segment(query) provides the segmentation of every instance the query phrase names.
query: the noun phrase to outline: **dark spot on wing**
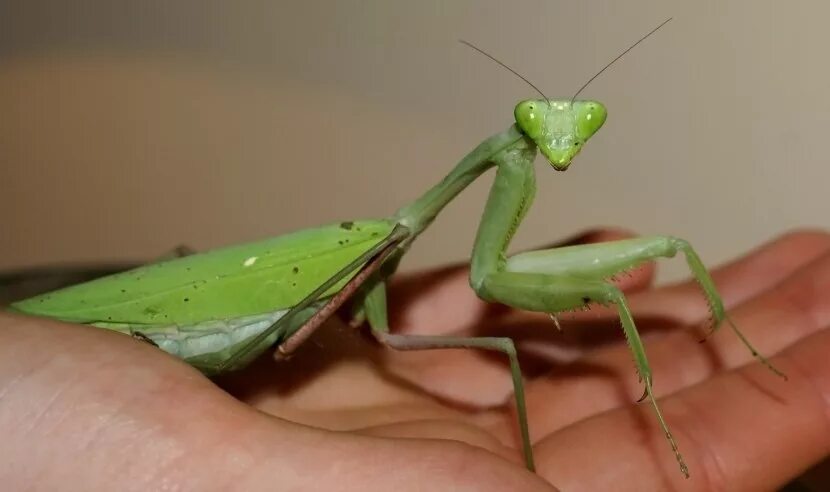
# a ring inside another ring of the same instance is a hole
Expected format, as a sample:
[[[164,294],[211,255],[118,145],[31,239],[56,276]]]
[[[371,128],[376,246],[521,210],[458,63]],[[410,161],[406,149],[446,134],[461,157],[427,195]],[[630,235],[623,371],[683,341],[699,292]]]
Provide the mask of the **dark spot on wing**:
[[[185,302],[189,302],[190,299],[186,297],[182,300]]]
[[[292,270],[293,273],[295,274],[299,273],[299,268],[296,266],[294,266]]]
[[[587,297],[582,297],[582,301],[585,305],[586,304],[590,303],[591,300],[590,297],[585,296]]]
[[[344,222],[343,221],[340,225],[341,228],[345,230],[350,230],[353,228],[354,224],[354,222],[348,221]]]

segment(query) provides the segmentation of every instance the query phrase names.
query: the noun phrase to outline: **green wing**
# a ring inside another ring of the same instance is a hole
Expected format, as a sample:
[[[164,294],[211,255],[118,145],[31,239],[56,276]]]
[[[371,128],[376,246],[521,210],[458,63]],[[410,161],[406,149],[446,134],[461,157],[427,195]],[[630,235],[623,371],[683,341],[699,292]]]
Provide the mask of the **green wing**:
[[[12,309],[25,313],[81,323],[102,322],[154,324],[192,324],[215,319],[233,318],[290,308],[358,256],[383,240],[394,228],[395,223],[384,220],[364,220],[330,225],[296,232],[258,242],[228,247],[169,261],[149,265],[38,296],[13,304]],[[327,295],[335,292],[350,279],[351,274],[334,286]]]

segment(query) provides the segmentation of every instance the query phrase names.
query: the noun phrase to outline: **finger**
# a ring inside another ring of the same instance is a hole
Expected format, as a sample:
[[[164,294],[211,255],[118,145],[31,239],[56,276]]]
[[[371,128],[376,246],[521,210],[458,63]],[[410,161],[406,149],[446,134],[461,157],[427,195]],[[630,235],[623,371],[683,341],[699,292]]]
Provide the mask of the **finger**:
[[[830,234],[822,231],[808,230],[801,230],[787,233],[759,247],[736,260],[712,270],[711,274],[723,299],[727,309],[774,286],[792,273],[830,250]],[[664,317],[686,325],[709,317],[709,309],[695,280],[688,280],[681,283],[633,295],[629,299],[630,305],[636,316]]]
[[[598,412],[629,402],[643,391],[634,371],[628,346],[622,345],[591,354],[572,367],[556,373],[556,377],[540,378],[529,382],[527,389],[528,406],[534,417],[534,431],[542,435]],[[732,313],[732,318],[761,353],[770,355],[830,325],[830,252],[797,271],[774,288],[736,307]],[[689,331],[677,331],[646,342],[646,350],[654,379],[655,392],[660,396],[697,383],[726,368],[733,368],[754,360],[750,352],[729,329],[725,327],[704,343],[695,343],[696,333]],[[568,405],[546,410],[546,402],[553,400],[573,402]]]
[[[349,434],[346,442],[334,436],[305,442],[289,451],[295,456],[308,457],[299,472],[292,468],[291,456],[277,455],[269,464],[272,470],[283,471],[275,476],[282,477],[284,473],[291,478],[304,477],[306,483],[299,485],[289,483],[289,487],[282,487],[284,480],[280,481],[280,490],[442,490],[495,492],[519,490],[523,491],[554,492],[556,489],[537,475],[514,463],[500,458],[480,448],[454,441],[418,438],[391,439]],[[275,474],[269,476],[272,489]]]
[[[523,458],[515,448],[504,445],[497,438],[480,427],[466,422],[461,419],[412,419],[395,423],[368,427],[359,430],[360,434],[378,437],[414,439],[436,439],[463,442],[488,451],[506,460],[514,463],[523,468],[524,462]]]
[[[830,360],[830,331],[821,331],[789,348],[773,360],[791,375],[789,382],[770,377],[767,371],[756,364],[736,369],[664,399],[659,402],[691,471],[691,480],[684,480],[649,406],[644,404],[617,409],[577,423],[545,438],[536,447],[540,474],[555,479],[564,490],[740,490],[772,490],[783,484],[830,452]]]

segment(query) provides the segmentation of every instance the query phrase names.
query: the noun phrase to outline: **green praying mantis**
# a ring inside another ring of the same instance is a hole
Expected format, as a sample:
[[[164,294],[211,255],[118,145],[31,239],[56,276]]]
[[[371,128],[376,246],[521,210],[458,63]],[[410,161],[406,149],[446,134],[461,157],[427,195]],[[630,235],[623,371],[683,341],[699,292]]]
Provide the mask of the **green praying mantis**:
[[[11,305],[13,311],[112,330],[148,341],[209,375],[242,368],[275,344],[277,358],[287,357],[348,299],[352,301],[356,321],[367,321],[372,333],[379,343],[397,350],[418,350],[472,348],[498,352],[508,357],[524,458],[527,469],[535,470],[527,419],[522,375],[513,341],[507,337],[470,337],[403,335],[389,332],[385,285],[409,247],[456,195],[491,167],[497,169],[476,237],[471,258],[470,285],[482,300],[551,315],[596,304],[615,307],[645,392],[640,400],[648,399],[685,477],[690,475],[653,393],[651,368],[624,294],[608,279],[645,262],[682,253],[712,312],[715,329],[725,321],[758,360],[778,374],[784,376],[759,354],[728,317],[712,278],[689,243],[676,237],[659,236],[534,251],[509,256],[505,253],[514,234],[531,205],[536,190],[534,161],[539,151],[556,171],[565,171],[589,139],[605,124],[607,113],[600,101],[576,99],[585,87],[614,62],[664,25],[666,21],[628,48],[567,99],[550,99],[529,81],[487,53],[464,42],[524,80],[543,97],[521,101],[514,109],[515,122],[503,131],[486,139],[471,151],[438,184],[388,218],[349,221],[296,232],[257,242],[232,246],[152,264],[23,300]]]

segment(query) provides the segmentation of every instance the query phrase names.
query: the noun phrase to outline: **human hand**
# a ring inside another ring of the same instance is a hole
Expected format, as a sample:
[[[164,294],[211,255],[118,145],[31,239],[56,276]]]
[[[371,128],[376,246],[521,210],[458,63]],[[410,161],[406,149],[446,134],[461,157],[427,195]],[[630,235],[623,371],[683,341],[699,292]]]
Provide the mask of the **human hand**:
[[[31,318],[0,317],[0,415],[5,483],[37,489],[152,489],[175,486],[185,489],[291,490],[320,489],[551,490],[540,478],[523,470],[512,410],[497,404],[509,400],[511,388],[504,360],[474,351],[393,352],[381,349],[341,324],[332,323],[289,361],[277,364],[266,359],[217,382],[240,400],[232,398],[189,367],[151,347],[114,333]],[[759,365],[727,329],[702,344],[694,343],[699,334],[684,328],[697,325],[708,316],[702,297],[693,284],[651,289],[651,265],[622,280],[646,344],[661,404],[693,475],[684,481],[648,406],[632,403],[641,393],[629,354],[612,313],[601,309],[562,320],[565,331],[559,334],[546,316],[482,304],[468,288],[465,265],[401,276],[390,289],[393,329],[409,333],[500,334],[514,336],[523,349],[529,414],[539,475],[565,490],[770,489],[785,482],[828,453],[827,424],[830,366],[825,360],[830,338],[823,330],[830,320],[830,236],[818,233],[800,233],[786,236],[713,273],[732,317],[756,345],[791,377],[784,383]],[[615,233],[603,232],[581,238],[590,241],[616,239]]]

